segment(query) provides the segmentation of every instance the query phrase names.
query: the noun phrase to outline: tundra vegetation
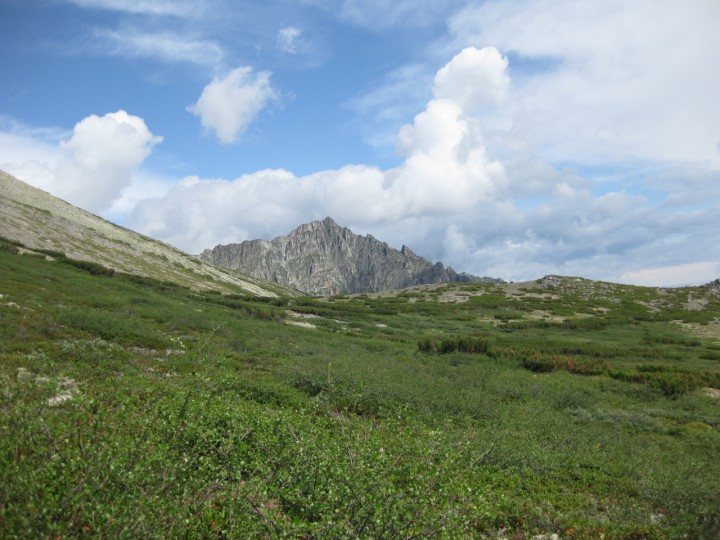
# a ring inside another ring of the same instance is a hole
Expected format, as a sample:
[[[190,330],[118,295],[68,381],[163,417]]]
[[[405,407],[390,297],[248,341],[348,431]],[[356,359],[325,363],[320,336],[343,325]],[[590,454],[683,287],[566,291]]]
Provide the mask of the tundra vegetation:
[[[0,536],[7,538],[129,537],[514,538],[713,538],[720,538],[720,296],[712,288],[652,289],[551,277],[529,284],[442,284],[388,294],[311,298],[263,298],[195,291],[167,282],[108,271],[94,265],[22,250],[15,242],[1,242],[0,261]]]

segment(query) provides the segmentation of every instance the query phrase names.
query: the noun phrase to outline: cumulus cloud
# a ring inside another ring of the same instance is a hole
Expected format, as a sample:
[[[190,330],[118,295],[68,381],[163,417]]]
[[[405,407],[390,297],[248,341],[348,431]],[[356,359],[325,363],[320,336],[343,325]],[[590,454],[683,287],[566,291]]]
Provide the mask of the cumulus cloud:
[[[132,181],[134,172],[151,153],[153,146],[161,142],[162,138],[151,133],[143,119],[120,110],[103,116],[91,115],[76,124],[69,139],[63,140],[56,144],[39,142],[32,138],[5,135],[14,150],[29,148],[29,153],[18,152],[13,155],[0,155],[0,161],[4,161],[3,167],[27,182],[50,192],[82,208],[98,213],[107,208]]]
[[[231,143],[244,133],[260,112],[270,103],[279,97],[270,82],[271,73],[265,71],[254,73],[252,67],[238,67],[223,78],[216,77],[203,90],[200,97],[196,103],[188,108],[189,112],[199,117],[203,126],[207,129],[214,131],[219,141],[223,143]]]
[[[473,47],[467,47],[454,57],[452,61],[437,72],[434,81],[433,95],[439,99],[450,99],[456,102],[467,112],[475,112],[481,107],[499,105],[506,96],[510,85],[510,79],[507,72],[508,62],[495,47],[487,47],[480,49]]]
[[[69,155],[57,164],[53,180],[54,190],[69,201],[83,208],[93,211],[102,211],[131,183],[133,171],[149,156],[154,145],[162,141],[162,137],[153,135],[147,127],[143,119],[122,110],[102,116],[91,115],[75,125],[72,137],[61,144],[61,148]]]

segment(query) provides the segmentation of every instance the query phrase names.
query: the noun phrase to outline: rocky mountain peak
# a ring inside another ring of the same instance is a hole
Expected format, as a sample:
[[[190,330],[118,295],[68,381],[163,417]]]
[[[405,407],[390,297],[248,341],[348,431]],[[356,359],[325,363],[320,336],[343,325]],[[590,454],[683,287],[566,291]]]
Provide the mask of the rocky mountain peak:
[[[289,234],[271,240],[252,240],[237,244],[219,245],[202,253],[200,258],[218,265],[264,279],[293,287],[308,294],[329,296],[344,293],[376,292],[403,288],[415,285],[456,281],[500,281],[490,278],[480,278],[466,274],[458,274],[451,268],[445,268],[442,263],[432,263],[414,253],[405,245],[399,251],[369,235],[357,235],[348,228],[340,226],[330,216],[320,221],[315,221],[298,226]]]

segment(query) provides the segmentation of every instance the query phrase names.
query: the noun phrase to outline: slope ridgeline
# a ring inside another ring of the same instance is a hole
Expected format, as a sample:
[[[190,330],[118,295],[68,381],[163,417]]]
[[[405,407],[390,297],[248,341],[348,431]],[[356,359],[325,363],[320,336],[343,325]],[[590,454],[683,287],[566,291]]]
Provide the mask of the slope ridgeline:
[[[227,293],[236,293],[260,296],[277,296],[297,293],[274,284],[219,268],[200,260],[169,245],[116,225],[23,182],[0,170],[0,237],[18,244],[29,250],[61,254],[71,259],[90,262],[117,271],[172,282],[195,289],[212,289]]]

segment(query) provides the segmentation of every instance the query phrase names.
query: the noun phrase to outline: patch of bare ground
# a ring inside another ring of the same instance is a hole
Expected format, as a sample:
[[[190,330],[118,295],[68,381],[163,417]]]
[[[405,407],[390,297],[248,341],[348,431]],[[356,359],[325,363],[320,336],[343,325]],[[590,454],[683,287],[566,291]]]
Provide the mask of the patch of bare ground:
[[[703,389],[702,387],[702,392],[707,396],[714,399],[720,399],[720,390],[715,388],[709,387],[704,387]]]
[[[548,311],[542,310],[534,310],[526,315],[526,317],[532,320],[544,320],[552,322],[563,322],[567,319],[562,316],[555,315]]]
[[[458,303],[467,302],[470,296],[468,293],[455,290],[443,292],[437,300],[441,303]]]
[[[79,392],[78,383],[73,379],[61,376],[55,380],[59,392],[47,400],[47,405],[51,407],[55,407],[63,403],[72,399]],[[21,367],[17,369],[17,377],[19,381],[33,382],[38,385],[51,384],[51,379],[48,377],[36,375]]]
[[[304,321],[299,321],[285,320],[286,324],[288,324],[305,328],[315,329],[317,326],[311,323]]]
[[[668,301],[661,299],[655,299],[650,301],[644,301],[636,300],[636,303],[641,305],[648,309],[648,311],[653,313],[660,312],[665,306],[670,305]]]
[[[537,282],[520,282],[516,283],[511,283],[503,285],[506,298],[537,298],[549,300],[555,300],[560,299],[560,295],[551,292],[545,291],[539,288]]]
[[[698,337],[711,339],[716,341],[720,341],[720,320],[715,319],[707,324],[687,323],[679,320],[673,321],[673,322],[681,327],[687,332]]]
[[[312,319],[321,318],[318,315],[309,313],[303,313],[290,310],[286,310],[287,314],[293,317],[305,319]]]
[[[705,309],[709,302],[709,298],[705,297],[698,297],[700,298],[693,297],[692,293],[688,295],[688,299],[684,306],[688,311],[701,311]]]

